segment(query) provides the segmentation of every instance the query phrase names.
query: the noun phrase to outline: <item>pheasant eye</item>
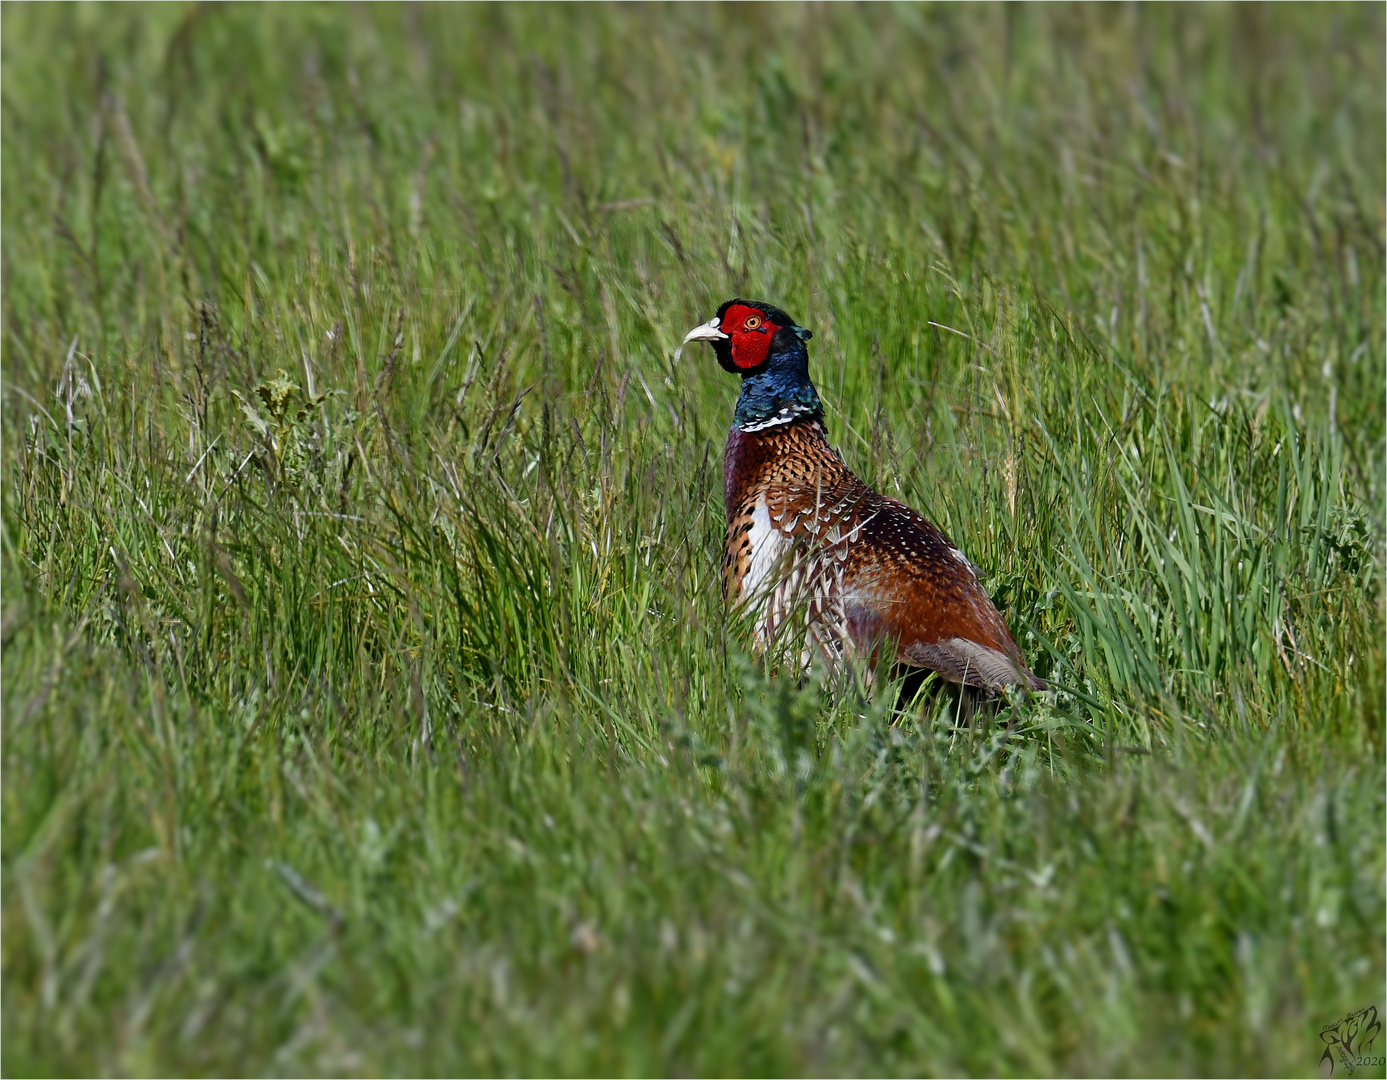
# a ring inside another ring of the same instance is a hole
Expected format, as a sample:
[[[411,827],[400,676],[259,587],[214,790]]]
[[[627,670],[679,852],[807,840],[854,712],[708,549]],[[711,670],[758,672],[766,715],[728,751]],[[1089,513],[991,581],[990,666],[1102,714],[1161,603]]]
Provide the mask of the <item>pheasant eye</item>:
[[[759,327],[761,322],[759,318],[755,316],[751,316],[746,319],[744,326],[748,330],[753,330]]]

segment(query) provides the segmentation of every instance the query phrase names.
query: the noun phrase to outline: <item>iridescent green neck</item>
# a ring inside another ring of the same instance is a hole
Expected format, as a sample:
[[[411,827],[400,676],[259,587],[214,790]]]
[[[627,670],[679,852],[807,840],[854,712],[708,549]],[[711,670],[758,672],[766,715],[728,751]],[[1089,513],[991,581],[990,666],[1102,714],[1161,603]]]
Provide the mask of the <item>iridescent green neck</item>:
[[[804,417],[822,418],[823,410],[821,401],[809,377],[807,351],[801,342],[795,341],[790,348],[772,354],[757,374],[744,376],[733,422],[741,431],[753,432]]]

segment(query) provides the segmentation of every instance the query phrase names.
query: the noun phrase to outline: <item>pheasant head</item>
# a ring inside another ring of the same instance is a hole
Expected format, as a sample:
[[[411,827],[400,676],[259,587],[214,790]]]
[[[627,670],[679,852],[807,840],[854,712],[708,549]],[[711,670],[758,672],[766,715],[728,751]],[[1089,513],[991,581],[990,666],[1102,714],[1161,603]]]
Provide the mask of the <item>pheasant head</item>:
[[[734,417],[734,426],[744,431],[757,431],[808,416],[822,417],[822,404],[808,375],[808,356],[806,344],[813,332],[801,326],[784,311],[768,304],[736,298],[723,302],[714,318],[690,331],[683,342],[708,341],[724,370],[742,376],[742,388]]]

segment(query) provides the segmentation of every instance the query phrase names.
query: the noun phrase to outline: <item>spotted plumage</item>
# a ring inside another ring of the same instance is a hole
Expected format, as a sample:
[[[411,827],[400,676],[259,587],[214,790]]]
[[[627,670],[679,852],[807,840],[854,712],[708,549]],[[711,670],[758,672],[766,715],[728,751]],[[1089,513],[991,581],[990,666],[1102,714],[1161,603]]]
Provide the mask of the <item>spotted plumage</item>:
[[[807,331],[772,306],[734,299],[685,339],[711,341],[723,367],[742,375],[743,385],[724,457],[724,488],[727,528],[722,567],[724,592],[729,602],[751,613],[760,645],[802,642],[807,654],[817,649],[827,660],[856,657],[935,671],[946,680],[995,691],[1010,684],[1041,688],[1046,685],[1027,669],[1016,643],[969,561],[943,532],[905,504],[871,490],[851,471],[827,439],[822,408],[807,371]]]

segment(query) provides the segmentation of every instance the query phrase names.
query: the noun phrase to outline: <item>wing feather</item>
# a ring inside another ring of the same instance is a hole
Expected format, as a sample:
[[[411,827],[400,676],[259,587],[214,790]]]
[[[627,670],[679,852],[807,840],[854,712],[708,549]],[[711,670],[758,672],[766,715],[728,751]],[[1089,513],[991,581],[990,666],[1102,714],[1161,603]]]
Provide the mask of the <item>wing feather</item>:
[[[790,542],[780,566],[785,585],[775,592],[766,628],[773,632],[777,613],[788,613],[796,599],[806,601],[820,639],[850,644],[855,653],[878,660],[888,648],[898,662],[936,671],[945,679],[992,690],[1015,684],[1041,689],[1046,685],[1026,668],[1017,645],[970,562],[939,528],[902,502],[879,495],[853,474],[828,442],[821,426],[817,422],[788,425],[759,436],[730,440],[727,461],[729,531],[724,567],[732,599],[743,598],[739,585],[751,562],[746,527],[760,505],[769,524]],[[739,484],[734,501],[733,470],[755,463],[755,484]]]

